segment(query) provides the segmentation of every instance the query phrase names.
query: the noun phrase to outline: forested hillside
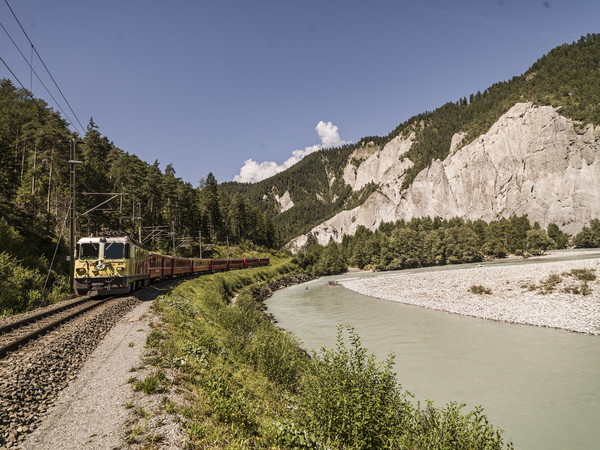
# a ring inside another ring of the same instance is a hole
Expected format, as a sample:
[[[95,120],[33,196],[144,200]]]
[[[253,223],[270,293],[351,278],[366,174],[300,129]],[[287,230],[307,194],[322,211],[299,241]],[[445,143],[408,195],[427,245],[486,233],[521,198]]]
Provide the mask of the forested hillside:
[[[415,141],[411,148],[404,156],[412,161],[414,166],[407,171],[402,187],[407,188],[421,170],[428,167],[434,159],[443,160],[449,154],[452,135],[463,132],[465,136],[460,145],[466,145],[488,130],[493,124],[517,102],[529,101],[539,105],[549,105],[559,109],[561,114],[584,123],[600,124],[600,34],[589,34],[576,42],[565,44],[552,50],[533,64],[525,73],[510,80],[497,83],[485,90],[446,104],[433,111],[416,115],[401,124],[386,136],[371,136],[363,138],[357,144],[337,149],[325,150],[309,155],[300,163],[284,172],[254,185],[230,183],[224,188],[229,192],[244,192],[263,208],[276,209],[278,205],[272,200],[275,194],[281,196],[288,190],[295,206],[275,217],[274,221],[285,242],[310,230],[314,225],[322,222],[339,212],[356,206],[368,196],[363,192],[353,195],[340,179],[344,166],[359,161],[348,161],[348,157],[356,148],[369,145],[376,149],[380,149],[398,135],[415,132]],[[378,187],[374,185],[367,188],[371,192]]]
[[[10,80],[0,80],[0,315],[5,311],[20,311],[63,296],[68,290],[66,225],[70,195],[70,139],[78,139],[76,159],[83,163],[77,166],[77,194],[78,236],[93,234],[104,228],[123,231],[142,238],[150,249],[198,257],[200,235],[203,243],[224,243],[274,247],[277,238],[268,212],[259,210],[240,193],[229,196],[220,190],[216,179],[210,172],[197,188],[178,178],[173,166],[169,164],[162,171],[157,160],[152,165],[119,148],[107,137],[102,135],[97,125],[90,119],[85,136],[79,136],[69,131],[68,124],[41,99],[32,98],[27,91],[15,87]],[[52,270],[48,272],[56,249],[58,250]]]
[[[340,148],[320,150],[306,157],[287,170],[257,184],[239,183],[232,182],[219,185],[228,194],[242,193],[255,205],[259,205],[271,214],[276,227],[284,242],[301,232],[305,228],[309,228],[320,223],[321,217],[328,217],[343,209],[351,208],[360,204],[371,193],[375,186],[371,185],[359,192],[355,192],[343,182],[342,176],[343,168],[350,154],[356,149],[356,145],[346,145]],[[281,196],[286,192],[290,192],[294,207],[279,214],[279,205],[275,200],[275,195]]]
[[[533,64],[527,72],[508,81],[498,83],[485,90],[408,119],[386,136],[365,137],[355,144],[314,152],[284,172],[255,184],[225,183],[220,185],[210,172],[197,187],[178,178],[171,163],[162,170],[158,161],[150,164],[120,148],[100,132],[100,128],[90,119],[85,136],[74,134],[58,113],[8,80],[0,80],[0,310],[24,310],[44,301],[63,296],[67,290],[65,227],[69,206],[69,148],[72,138],[82,142],[77,145],[77,192],[78,236],[85,235],[107,228],[120,230],[142,238],[151,249],[186,255],[199,255],[199,237],[205,243],[227,242],[234,245],[278,247],[341,211],[358,206],[379,187],[376,180],[355,192],[342,179],[345,165],[361,163],[352,154],[358,149],[376,151],[400,134],[415,133],[415,142],[404,156],[414,163],[404,180],[404,188],[410,184],[418,172],[429,165],[433,159],[443,159],[449,154],[451,137],[460,131],[466,134],[460,145],[467,144],[483,133],[516,102],[527,101],[559,108],[561,114],[585,123],[600,124],[600,35],[587,35],[576,42],[557,47]],[[362,261],[359,254],[374,238],[354,246],[348,240],[342,256],[357,265],[372,264],[380,268],[402,267],[413,264],[400,261],[394,252],[380,252]],[[597,225],[594,221],[575,242],[587,245],[597,242]],[[281,198],[287,191],[294,205],[282,212],[276,196]],[[408,232],[398,231],[389,235],[396,241]],[[480,255],[486,255],[486,246]]]

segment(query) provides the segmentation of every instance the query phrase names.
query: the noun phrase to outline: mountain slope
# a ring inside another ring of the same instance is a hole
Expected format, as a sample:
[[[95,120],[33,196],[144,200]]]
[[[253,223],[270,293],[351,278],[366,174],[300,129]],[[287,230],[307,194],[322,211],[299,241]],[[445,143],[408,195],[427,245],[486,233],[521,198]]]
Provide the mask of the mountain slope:
[[[526,214],[545,228],[550,223],[557,223],[567,232],[578,232],[590,219],[600,217],[600,126],[584,125],[562,116],[552,107],[535,105],[529,103],[518,103],[499,119],[488,132],[464,147],[458,149],[458,144],[465,135],[455,134],[449,155],[442,161],[434,160],[430,166],[419,172],[408,188],[404,189],[402,185],[412,164],[405,158],[403,163],[389,164],[395,159],[401,159],[413,144],[412,138],[394,140],[372,155],[354,170],[347,166],[343,177],[349,185],[360,188],[362,181],[378,175],[381,187],[360,206],[340,213],[311,230],[321,244],[326,245],[330,238],[340,241],[344,234],[352,234],[362,225],[374,231],[381,223],[427,216],[439,216],[446,219],[460,217],[472,220],[482,219],[488,221]],[[303,236],[293,242],[295,247],[302,246],[307,239]]]
[[[570,120],[572,130],[563,139],[576,141],[581,127],[600,124],[600,35],[587,35],[576,42],[557,47],[541,58],[525,73],[506,82],[497,83],[486,90],[444,105],[434,111],[414,116],[383,137],[366,137],[356,144],[342,149],[325,150],[311,155],[287,171],[254,185],[237,186],[232,183],[226,189],[254,192],[256,201],[276,212],[284,208],[276,201],[286,195],[285,210],[274,219],[286,241],[309,231],[322,222],[320,242],[331,237],[339,240],[344,232],[352,232],[361,215],[369,216],[373,227],[382,220],[391,220],[422,215],[445,215],[450,212],[474,218],[476,210],[484,219],[506,214],[490,204],[478,204],[476,197],[469,193],[469,183],[460,180],[450,196],[447,190],[452,176],[439,177],[439,185],[432,181],[444,160],[449,171],[453,165],[445,161],[449,156],[489,135],[501,119],[518,104],[529,104],[529,108],[552,107],[554,114],[543,108],[545,119],[559,121],[555,116],[558,112],[564,120]],[[538,129],[528,129],[528,144],[513,141],[509,147],[516,147],[522,152],[536,141],[535,134],[552,125],[540,123]],[[586,214],[578,212],[573,221],[568,217],[558,223],[574,230],[581,227]],[[514,197],[503,199],[506,208],[529,213],[527,205],[513,206]],[[451,205],[463,203],[454,196],[469,195],[473,203],[470,209]],[[425,180],[432,185],[429,191],[416,189]],[[553,202],[546,198],[537,208],[544,209]],[[531,168],[522,176],[529,177],[533,173]],[[430,201],[422,204],[422,197],[431,197]],[[474,176],[462,170],[461,177]],[[364,202],[365,208],[355,209]],[[559,215],[547,214],[548,219]],[[514,139],[507,135],[501,139]],[[474,190],[481,189],[471,183]],[[563,204],[568,199],[560,197]],[[587,152],[597,151],[590,147]]]

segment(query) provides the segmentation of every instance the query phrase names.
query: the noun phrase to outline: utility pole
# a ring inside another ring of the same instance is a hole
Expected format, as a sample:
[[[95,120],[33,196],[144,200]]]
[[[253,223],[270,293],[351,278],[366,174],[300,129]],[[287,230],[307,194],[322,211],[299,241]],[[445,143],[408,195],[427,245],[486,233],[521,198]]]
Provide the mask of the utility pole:
[[[176,256],[175,251],[176,251],[175,242],[175,235],[174,226],[174,222],[172,222],[172,238],[173,252],[173,256]]]
[[[70,293],[74,292],[74,265],[76,234],[76,192],[75,185],[76,187],[75,166],[77,164],[82,164],[82,161],[76,161],[76,143],[84,143],[81,141],[76,141],[75,139],[71,139],[71,151],[69,163],[70,165],[70,206],[69,210],[70,216],[70,244],[69,251],[70,273]]]
[[[202,233],[203,232],[199,231],[199,240],[200,246],[199,244],[200,253],[199,257],[202,258]]]

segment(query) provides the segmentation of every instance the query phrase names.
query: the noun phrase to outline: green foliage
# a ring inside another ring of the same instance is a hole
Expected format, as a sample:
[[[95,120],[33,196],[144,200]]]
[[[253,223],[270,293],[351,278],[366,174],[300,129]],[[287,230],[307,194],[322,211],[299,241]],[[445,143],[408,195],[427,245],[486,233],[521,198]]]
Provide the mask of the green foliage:
[[[263,283],[299,269],[285,261],[274,266],[205,276],[181,284],[155,302],[153,307],[163,319],[160,329],[153,330],[149,342],[158,353],[155,363],[173,369],[182,390],[192,393],[190,405],[180,408],[169,407],[170,413],[184,415],[191,447],[204,448],[428,448],[428,439],[450,448],[452,443],[463,443],[465,448],[502,448],[501,435],[487,421],[479,408],[464,415],[453,405],[437,411],[431,404],[424,411],[410,402],[410,394],[401,390],[393,372],[393,356],[380,363],[362,347],[359,337],[350,329],[350,347],[340,328],[336,350],[325,350],[311,359],[298,346],[293,336],[278,329],[267,319],[249,294],[260,289]]]
[[[273,440],[280,446],[284,448],[299,449],[307,449],[324,450],[328,448],[321,444],[316,440],[310,436],[306,430],[299,430],[293,422],[275,422],[272,424],[273,432]]]
[[[353,265],[360,268],[368,266],[383,270],[391,270],[438,265],[477,262],[487,258],[506,256],[509,250],[514,253],[523,253],[527,248],[528,242],[530,251],[540,252],[550,248],[555,248],[554,242],[541,230],[532,230],[527,216],[517,216],[513,216],[488,223],[481,220],[474,221],[466,221],[460,218],[445,220],[438,217],[432,219],[428,217],[413,219],[409,222],[400,221],[394,224],[382,224],[376,232],[372,232],[360,226],[354,236],[345,236],[342,243],[342,249],[347,260]]]
[[[227,371],[221,371],[217,368],[207,374],[207,378],[202,380],[202,383],[209,393],[209,401],[212,411],[212,416],[217,421],[229,425],[235,425],[247,432],[254,432],[258,425],[256,421],[256,408],[252,401],[252,396],[250,391],[246,390],[242,384],[236,381],[231,373]]]
[[[595,270],[585,268],[581,269],[572,269],[571,271],[560,274],[552,273],[545,279],[539,282],[539,284],[531,283],[520,286],[530,291],[535,291],[539,294],[545,295],[553,292],[560,288],[562,292],[579,295],[589,295],[593,292],[588,282],[594,281],[596,278]]]
[[[411,419],[411,405],[397,383],[393,371],[393,356],[382,363],[376,363],[374,355],[368,355],[366,350],[362,347],[359,336],[349,328],[350,348],[347,348],[341,328],[339,327],[336,350],[323,350],[320,356],[315,355],[310,372],[303,381],[301,404],[303,411],[303,423],[316,437],[329,445],[345,448],[388,448],[397,442],[397,433],[409,426]]]
[[[470,286],[469,290],[471,293],[479,295],[484,294],[488,295],[492,294],[492,291],[488,288],[485,287],[481,285],[474,285]]]
[[[573,238],[574,245],[580,248],[596,248],[600,247],[600,219],[592,219],[588,226],[583,227],[582,231]]]
[[[295,391],[298,386],[299,380],[305,361],[305,357],[299,348],[299,344],[294,336],[284,332],[280,332],[274,337],[271,327],[263,324],[257,331],[253,337],[249,350],[250,360],[257,369],[261,372],[271,381],[291,391]]]
[[[569,241],[570,236],[566,233],[561,230],[556,223],[550,223],[547,228],[547,235],[550,239],[554,241],[557,249],[562,249],[566,248]]]
[[[541,281],[537,289],[538,293],[545,295],[545,294],[552,293],[556,288],[563,280],[559,274],[550,274],[545,280]]]
[[[43,276],[36,271],[23,267],[16,258],[11,256],[6,252],[0,252],[0,316],[4,316],[30,309],[41,301],[41,291],[43,286],[44,280]]]
[[[580,269],[573,269],[569,272],[563,275],[571,276],[581,281],[593,281],[597,279],[594,269],[584,268]]]
[[[417,413],[417,419],[413,424],[414,428],[410,434],[405,437],[403,448],[452,449],[498,449],[505,448],[502,436],[502,431],[490,425],[480,405],[464,415],[462,411],[463,405],[452,402],[441,409],[435,408],[431,401],[427,401],[426,409],[419,409]],[[506,448],[513,448],[512,442],[506,443]]]
[[[315,236],[309,236],[307,242],[296,258],[297,263],[307,272],[317,275],[340,273],[348,264],[362,269],[367,267],[379,270],[393,270],[440,265],[479,262],[486,258],[505,257],[509,250],[515,254],[523,255],[527,252],[538,255],[552,248],[559,247],[542,229],[532,227],[527,216],[514,216],[503,218],[488,224],[482,220],[468,221],[458,218],[447,220],[437,217],[433,219],[428,217],[413,219],[409,222],[383,223],[376,232],[372,232],[363,226],[359,226],[354,236],[345,235],[340,245],[332,241],[325,247],[318,245]],[[568,235],[559,230],[548,227],[560,240],[568,239]]]
[[[329,243],[324,249],[317,262],[313,266],[312,270],[313,274],[325,275],[336,274],[346,270],[347,264],[340,250],[339,245],[332,240]]]
[[[539,230],[534,230],[527,231],[526,245],[526,249],[530,254],[535,255],[541,255],[549,248],[556,248],[556,243],[551,239],[547,235],[545,231]]]
[[[161,370],[157,370],[159,371],[154,371],[147,375],[143,381],[138,381],[137,379],[133,381],[134,391],[143,391],[146,395],[157,393],[161,393],[165,391],[166,387],[166,378],[165,373]]]
[[[411,395],[399,386],[393,372],[393,355],[379,364],[362,346],[359,338],[349,326],[348,330],[349,348],[339,327],[336,350],[323,349],[320,355],[315,355],[310,370],[303,381],[303,391],[300,400],[302,426],[319,441],[335,448],[369,449],[374,448],[450,448],[500,449],[504,447],[501,431],[490,425],[480,406],[467,413],[462,413],[463,406],[452,402],[442,409],[435,408],[430,400],[424,410],[410,402]]]

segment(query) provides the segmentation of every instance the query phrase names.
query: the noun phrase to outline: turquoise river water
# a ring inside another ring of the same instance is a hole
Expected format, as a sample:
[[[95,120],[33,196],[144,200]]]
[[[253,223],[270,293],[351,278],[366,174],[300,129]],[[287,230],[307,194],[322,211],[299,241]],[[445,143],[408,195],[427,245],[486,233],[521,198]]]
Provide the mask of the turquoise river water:
[[[379,276],[372,274],[348,274],[323,278],[276,292],[267,302],[268,311],[274,315],[281,327],[294,333],[307,350],[334,347],[338,324],[351,324],[360,336],[364,346],[384,360],[391,351],[395,354],[397,378],[402,387],[415,395],[415,400],[432,399],[439,408],[450,401],[468,404],[465,411],[482,404],[491,423],[504,430],[505,440],[512,440],[517,449],[600,449],[600,337],[553,329],[497,322],[446,313],[363,296],[349,291],[340,286],[327,286],[328,281],[357,276]],[[450,270],[461,270],[456,266]]]

